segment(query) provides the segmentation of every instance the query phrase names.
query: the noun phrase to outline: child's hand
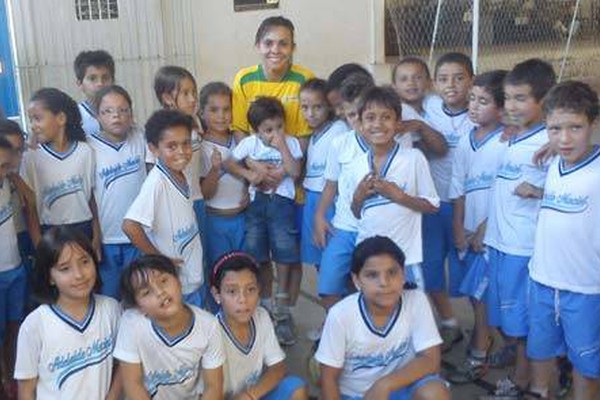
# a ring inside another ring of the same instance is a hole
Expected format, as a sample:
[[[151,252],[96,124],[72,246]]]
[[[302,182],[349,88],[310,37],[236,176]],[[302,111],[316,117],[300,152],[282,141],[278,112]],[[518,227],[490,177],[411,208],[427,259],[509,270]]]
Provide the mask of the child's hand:
[[[250,171],[246,174],[246,178],[251,185],[256,186],[260,185],[263,182],[264,178],[263,174],[259,171],[249,170]]]
[[[543,195],[543,189],[535,186],[527,182],[521,182],[515,189],[514,194],[522,198],[527,199],[541,199]]]
[[[275,134],[272,138],[270,144],[272,147],[280,151],[286,147],[287,147],[287,144],[285,140],[285,135],[283,134]]]
[[[396,199],[399,195],[403,195],[405,193],[394,183],[381,178],[374,178],[372,182],[372,186],[374,191],[379,194],[389,199]]]
[[[276,189],[283,180],[285,176],[285,170],[282,165],[275,166],[277,165],[267,165],[266,172],[264,179],[266,184],[272,189]]]
[[[361,202],[368,197],[376,193],[374,187],[374,183],[376,179],[374,173],[370,173],[365,175],[358,185],[356,189],[354,194],[355,198]]]
[[[319,215],[315,215],[314,220],[313,238],[312,239],[315,245],[320,248],[325,248],[327,241],[327,236],[333,232],[333,228],[329,223],[324,217]]]
[[[483,252],[485,247],[483,243],[484,238],[485,234],[485,224],[482,223],[478,228],[474,235],[473,236],[470,241],[470,246],[473,252],[478,253],[479,253]]]
[[[215,148],[213,148],[210,159],[212,168],[217,169],[217,170],[221,168],[222,160],[221,153]]]
[[[455,248],[460,251],[465,251],[467,248],[469,244],[467,237],[466,232],[462,224],[453,224],[453,228],[454,244]],[[462,226],[457,226],[460,225]]]
[[[419,120],[407,120],[399,122],[398,131],[399,129],[398,133],[406,133],[417,132],[417,133],[421,131],[423,127],[423,122]]]
[[[539,168],[545,164],[553,157],[557,154],[557,151],[549,144],[551,143],[547,143],[541,147],[535,152],[532,160],[534,164],[536,164]]]

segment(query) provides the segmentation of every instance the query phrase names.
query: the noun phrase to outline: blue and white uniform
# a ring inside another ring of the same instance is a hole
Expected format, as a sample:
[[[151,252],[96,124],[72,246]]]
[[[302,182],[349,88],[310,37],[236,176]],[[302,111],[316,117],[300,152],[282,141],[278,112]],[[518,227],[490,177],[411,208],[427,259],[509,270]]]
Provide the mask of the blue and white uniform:
[[[99,133],[101,129],[99,122],[97,118],[97,114],[92,105],[87,101],[83,101],[77,104],[82,118],[82,127],[86,135],[90,135]]]
[[[407,280],[412,281],[422,288],[423,286],[420,264],[423,258],[421,229],[422,213],[396,203],[381,195],[374,195],[364,200],[361,210],[361,217],[358,223],[357,244],[370,237],[377,235],[389,237],[402,249],[406,257],[405,263],[407,267]],[[351,174],[355,180],[355,191],[362,179],[369,173],[375,173],[381,178],[396,185],[405,193],[410,196],[425,199],[435,207],[439,207],[439,200],[429,170],[427,161],[422,153],[415,149],[402,149],[397,142],[388,154],[387,159],[379,171],[375,171],[372,151],[358,157],[351,168]]]
[[[14,375],[17,380],[37,379],[36,398],[42,400],[76,399],[85,394],[85,398],[104,400],[110,388],[113,369],[113,353],[121,311],[119,304],[113,299],[99,295],[92,295],[84,320],[78,321],[65,313],[57,305],[42,305],[29,314],[21,326],[18,337],[16,362]]]
[[[484,242],[489,247],[490,269],[490,282],[487,299],[489,324],[501,327],[505,334],[515,337],[525,337],[528,331],[527,284],[529,275],[527,266],[533,251],[535,230],[541,199],[524,199],[514,193],[519,184],[526,182],[540,188],[544,186],[547,168],[536,165],[533,161],[533,156],[548,140],[545,125],[538,124],[511,138],[501,160],[491,194],[491,203]]]
[[[534,252],[529,265],[530,276],[532,280],[529,292],[530,324],[528,355],[537,360],[549,359],[561,354],[566,354],[578,372],[591,379],[598,379],[600,375],[600,323],[596,317],[600,312],[600,227],[597,222],[600,218],[600,186],[594,183],[600,182],[600,146],[595,146],[590,154],[574,165],[569,166],[560,158],[555,159],[549,168],[537,224]]]
[[[438,345],[442,342],[429,304],[425,294],[418,290],[405,290],[401,297],[401,301],[384,327],[375,326],[362,293],[356,293],[343,299],[332,307],[327,315],[320,342],[315,358],[319,363],[343,370],[339,379],[339,387],[343,399],[361,399],[375,381],[403,367],[415,358],[417,353]],[[411,399],[410,394],[424,383],[419,380],[397,392],[409,392],[409,396],[403,398]],[[428,380],[433,377],[426,377],[421,380]]]
[[[189,187],[181,185],[171,174],[167,167],[159,160],[155,167],[151,170],[138,195],[127,212],[125,218],[139,223],[146,228],[146,234],[159,251],[167,257],[183,259],[179,275],[184,295],[190,295],[198,291],[203,281],[203,250],[199,235],[198,228],[191,200]]]
[[[193,306],[189,306],[192,313],[192,323],[183,332],[172,337],[159,326],[136,309],[127,310],[122,317],[114,353],[115,358],[126,363],[141,364],[144,375],[144,383],[150,397],[155,400],[198,400],[203,392],[202,370],[220,368],[224,362],[223,346],[217,319],[208,313]]]
[[[92,194],[95,169],[93,151],[86,142],[73,142],[65,153],[54,151],[49,144],[40,144],[36,150],[24,153],[23,179],[36,194],[38,216],[43,226],[49,226],[79,223],[92,220],[92,214],[89,204]]]
[[[347,290],[347,285],[350,275],[350,266],[352,253],[355,247],[358,225],[358,221],[352,212],[351,205],[355,187],[355,181],[351,171],[352,164],[360,155],[364,155],[368,150],[368,144],[360,134],[354,131],[349,131],[332,141],[331,150],[328,155],[324,176],[327,181],[337,182],[337,197],[335,203],[335,212],[331,221],[334,230],[322,254],[317,291],[321,295],[335,295],[339,296],[345,294]]]
[[[301,238],[301,249],[302,261],[307,264],[318,265],[321,263],[322,250],[313,244],[313,231],[314,215],[318,206],[326,182],[325,177],[325,170],[328,157],[333,141],[345,134],[348,130],[345,122],[339,120],[329,122],[318,131],[314,132],[310,138],[307,152],[306,173],[303,183],[306,194],[303,216]],[[326,218],[328,222],[332,219],[334,212],[333,206],[326,211]]]
[[[446,156],[429,159],[430,168],[436,189],[441,201],[440,210],[434,214],[423,215],[423,247],[424,253],[423,272],[427,291],[434,292],[444,292],[448,289],[449,295],[460,296],[458,288],[463,279],[464,272],[458,261],[454,243],[452,227],[453,211],[449,196],[449,192],[452,175],[452,169],[457,147],[462,137],[467,136],[474,126],[473,122],[469,118],[467,109],[456,112],[451,111],[443,104],[443,100],[437,95],[426,96],[424,103],[424,118],[431,127],[442,134],[448,145],[448,151]],[[448,282],[446,282],[445,262],[448,258]]]
[[[462,138],[459,143],[454,160],[452,171],[453,172],[449,196],[453,200],[464,197],[465,205],[463,225],[467,235],[474,235],[481,223],[488,218],[491,189],[496,176],[500,161],[507,146],[506,142],[500,141],[504,127],[500,127],[488,133],[478,141],[476,137],[477,128],[473,128],[470,134]],[[486,253],[474,253],[470,248],[463,259],[468,269],[460,289],[462,293],[481,300],[487,288],[489,280]]]
[[[225,357],[224,372],[224,391],[226,399],[230,399],[241,393],[258,382],[266,369],[285,360],[285,354],[280,347],[274,332],[274,327],[267,311],[259,306],[250,320],[250,338],[248,344],[241,344],[230,329],[222,312],[217,315],[221,329]],[[294,392],[305,384],[298,378],[288,377],[282,380],[278,386],[261,399],[289,399]]]
[[[134,126],[127,134],[125,140],[119,143],[114,143],[105,138],[101,132],[89,135],[88,142],[90,146],[94,151],[96,163],[94,193],[98,208],[99,220],[102,235],[103,257],[99,270],[103,283],[101,293],[118,298],[120,271],[136,258],[139,254],[121,228],[124,216],[137,196],[146,177],[145,160],[146,145],[143,130]]]

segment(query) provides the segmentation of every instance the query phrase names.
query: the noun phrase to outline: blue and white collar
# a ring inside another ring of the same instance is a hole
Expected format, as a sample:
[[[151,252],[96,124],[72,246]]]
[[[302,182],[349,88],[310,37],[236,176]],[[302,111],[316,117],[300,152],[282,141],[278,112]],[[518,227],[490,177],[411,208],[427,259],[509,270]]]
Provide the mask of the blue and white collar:
[[[85,331],[91,322],[94,316],[95,310],[95,299],[93,295],[92,295],[89,302],[86,313],[81,321],[77,320],[66,313],[56,304],[51,304],[50,308],[56,315],[59,318],[69,326],[82,334]]]
[[[152,320],[151,319],[151,324],[152,328],[155,333],[164,344],[169,347],[173,347],[189,336],[193,330],[195,323],[195,314],[191,310],[191,321],[189,325],[180,333],[173,336],[169,335],[168,332]]]
[[[234,345],[237,349],[245,355],[249,354],[254,346],[256,339],[256,327],[253,316],[250,320],[250,337],[247,345],[242,344],[231,330],[222,311],[220,311],[217,315],[218,320],[220,324],[225,332],[227,337]]]
[[[97,132],[99,133],[94,133],[90,135],[92,137],[102,143],[119,152],[126,142],[126,140],[116,143],[114,143],[102,136],[101,132]]]
[[[444,104],[442,104],[442,111],[448,116],[453,118],[464,114],[468,112],[468,108],[463,109],[455,112],[451,110]]]
[[[482,139],[478,141],[475,136],[478,128],[474,127],[471,131],[469,135],[470,144],[473,151],[477,151],[493,138],[499,134],[501,134],[504,128],[505,127],[501,125],[496,129],[487,133]]]
[[[600,145],[594,145],[592,151],[585,158],[581,160],[577,163],[571,166],[567,166],[564,159],[560,158],[558,166],[560,176],[564,176],[572,173],[583,168],[591,163],[600,156]]]
[[[358,297],[358,301],[360,313],[363,320],[369,330],[374,334],[378,336],[383,338],[387,336],[391,331],[395,325],[399,317],[402,305],[401,300],[398,305],[393,311],[388,320],[384,326],[380,328],[376,326],[372,320],[370,315],[362,293],[360,293]]]
[[[334,122],[335,121],[327,121],[320,129],[314,132],[311,136],[311,140],[313,144],[316,144],[330,129]]]
[[[70,145],[66,152],[60,152],[56,151],[53,149],[51,147],[48,143],[44,143],[39,146],[47,152],[47,153],[56,158],[62,161],[69,157],[70,155],[74,153],[78,146],[78,141],[73,141],[75,142],[70,143]]]
[[[526,131],[516,136],[511,137],[509,141],[509,146],[511,146],[527,139],[533,136],[546,128],[544,123],[539,123],[537,124],[536,124]]]
[[[375,171],[374,156],[372,149],[369,150],[368,154],[369,164],[369,168],[371,172],[376,174],[381,177],[385,177],[394,159],[400,148],[399,143],[395,142],[394,147],[389,151],[387,155],[386,160],[382,166],[380,171]]]
[[[177,180],[171,173],[169,169],[159,159],[156,164],[155,167],[159,169],[167,178],[180,193],[185,197],[189,199],[190,195],[190,189],[186,179],[185,185],[180,184]]]

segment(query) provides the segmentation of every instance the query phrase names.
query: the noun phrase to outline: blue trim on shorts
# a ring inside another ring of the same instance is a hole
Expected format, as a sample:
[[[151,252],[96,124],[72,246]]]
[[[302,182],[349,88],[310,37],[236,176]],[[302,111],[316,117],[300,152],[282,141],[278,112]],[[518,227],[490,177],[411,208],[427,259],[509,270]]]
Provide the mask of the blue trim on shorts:
[[[431,374],[423,377],[414,382],[408,386],[394,391],[390,393],[388,400],[411,400],[420,388],[431,383],[438,382],[449,388],[449,384],[437,374]],[[358,396],[348,396],[342,394],[341,397],[342,400],[362,400],[362,397]]]
[[[527,344],[527,356],[535,360],[548,360],[565,354],[573,365],[576,371],[585,377],[592,379],[600,379],[600,313],[600,294],[585,294],[556,289],[531,280],[529,290],[529,319],[530,329]]]
[[[287,400],[291,399],[295,392],[300,389],[307,386],[306,382],[299,377],[290,375],[283,378],[274,389],[269,392],[260,399],[263,400]]]

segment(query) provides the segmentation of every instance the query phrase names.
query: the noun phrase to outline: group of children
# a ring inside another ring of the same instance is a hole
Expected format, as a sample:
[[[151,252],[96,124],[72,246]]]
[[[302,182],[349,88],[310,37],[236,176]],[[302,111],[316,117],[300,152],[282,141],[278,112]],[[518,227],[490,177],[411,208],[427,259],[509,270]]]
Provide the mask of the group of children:
[[[595,265],[600,262],[600,233],[592,221],[598,218],[600,194],[593,183],[600,173],[599,149],[590,140],[599,110],[597,94],[585,84],[571,81],[556,85],[552,66],[538,59],[523,61],[509,72],[497,70],[475,76],[468,56],[450,52],[437,60],[432,78],[425,62],[407,56],[394,68],[391,87],[377,86],[369,73],[357,64],[344,64],[325,79],[303,79],[295,100],[312,134],[307,140],[287,135],[285,107],[277,97],[257,97],[246,109],[250,135],[231,128],[236,96],[225,83],[211,82],[198,91],[191,72],[171,65],[157,71],[154,88],[162,109],[153,113],[142,129],[133,122],[131,95],[116,84],[113,58],[104,51],[82,52],[75,61],[76,81],[87,99],[79,104],[59,89],[39,89],[31,98],[28,109],[31,137],[28,144],[18,124],[0,120],[0,240],[6,244],[0,256],[0,338],[4,340],[2,385],[7,398],[16,394],[11,378],[13,364],[20,399],[78,398],[83,392],[100,398],[165,399],[211,399],[308,398],[305,382],[287,375],[281,345],[296,343],[290,309],[299,293],[298,261],[318,267],[317,291],[327,314],[315,356],[320,365],[322,399],[449,399],[448,384],[439,375],[442,354],[463,338],[448,296],[469,296],[476,319],[464,365],[446,378],[459,384],[481,377],[490,365],[503,366],[515,358],[515,371],[490,398],[555,397],[555,358],[565,355],[573,365],[575,399],[593,399],[600,396],[600,325],[585,317],[600,312],[600,283]],[[288,20],[279,17],[261,25],[256,42],[293,34]],[[505,347],[492,355],[494,327],[504,336]],[[15,335],[34,298],[39,305],[21,324],[14,358]],[[273,303],[271,260],[276,264],[278,289]],[[304,192],[303,214],[297,213],[298,192]],[[439,330],[425,293],[429,295],[439,317]]]

